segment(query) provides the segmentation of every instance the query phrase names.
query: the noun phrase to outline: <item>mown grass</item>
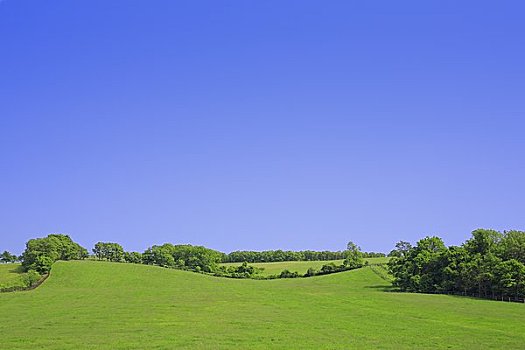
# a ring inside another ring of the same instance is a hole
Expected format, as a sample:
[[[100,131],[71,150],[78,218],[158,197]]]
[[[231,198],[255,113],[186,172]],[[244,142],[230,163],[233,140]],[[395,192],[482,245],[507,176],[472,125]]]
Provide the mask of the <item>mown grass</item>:
[[[0,289],[14,287],[25,287],[25,284],[23,280],[24,273],[20,264],[0,264]],[[0,347],[1,349],[1,342]]]
[[[303,276],[309,268],[313,268],[319,270],[322,266],[326,264],[333,263],[340,266],[343,262],[343,260],[331,260],[329,261],[299,261],[279,262],[257,263],[248,263],[251,265],[258,267],[264,268],[260,275],[264,276],[275,275],[279,274],[286,269],[292,272],[297,272]],[[365,260],[372,264],[384,263],[388,262],[388,258],[366,258]],[[221,265],[232,266],[238,266],[242,263],[225,263]]]
[[[408,294],[389,292],[389,284],[371,271],[370,267],[336,274],[299,279],[259,280],[236,280],[150,266],[89,261],[59,262],[54,265],[51,276],[42,286],[32,291],[0,294],[0,314],[10,316],[0,324],[0,349],[169,349],[178,348],[195,349],[352,349],[523,349],[525,342],[525,305],[440,295]]]

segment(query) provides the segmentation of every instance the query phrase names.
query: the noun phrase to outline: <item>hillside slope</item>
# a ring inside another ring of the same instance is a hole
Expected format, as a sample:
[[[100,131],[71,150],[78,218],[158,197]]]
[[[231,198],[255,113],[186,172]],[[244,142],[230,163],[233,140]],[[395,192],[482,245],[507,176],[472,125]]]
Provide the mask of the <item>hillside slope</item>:
[[[331,275],[302,279],[268,280],[263,281],[226,279],[155,267],[139,265],[83,261],[79,262],[59,262],[54,265],[51,277],[35,291],[0,294],[0,314],[9,316],[9,321],[0,323],[1,349],[111,349],[232,348],[334,349],[365,348],[398,349],[402,348],[435,349],[453,348],[502,349],[520,349],[525,345],[525,305],[436,295],[418,295],[386,292],[388,284],[367,268]]]
[[[25,274],[20,264],[16,263],[12,264],[0,264],[0,289],[4,288],[15,287],[24,287],[23,278]]]

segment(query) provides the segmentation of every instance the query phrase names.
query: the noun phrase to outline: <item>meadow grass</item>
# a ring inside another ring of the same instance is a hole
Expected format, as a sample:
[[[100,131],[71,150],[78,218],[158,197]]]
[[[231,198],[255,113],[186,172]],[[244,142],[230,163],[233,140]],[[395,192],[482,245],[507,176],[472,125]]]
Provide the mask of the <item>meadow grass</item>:
[[[0,264],[0,288],[19,287],[26,287],[22,279],[24,275],[24,273],[22,269],[21,264],[15,263],[17,264],[8,263],[10,264]]]
[[[230,349],[352,349],[521,349],[525,343],[525,305],[441,295],[390,293],[388,283],[371,271],[370,267],[334,274],[309,278],[266,280],[236,280],[150,266],[88,261],[56,262],[48,280],[35,290],[0,294],[0,314],[9,316],[6,321],[0,323],[1,349]]]
[[[297,272],[303,276],[309,268],[313,268],[319,270],[322,266],[326,264],[333,263],[340,266],[343,262],[343,260],[330,260],[328,261],[298,261],[278,262],[256,263],[248,263],[251,265],[265,269],[259,274],[263,276],[273,275],[277,275],[286,269],[292,272]],[[384,257],[382,258],[366,258],[365,260],[372,264],[373,263],[387,263],[389,258]],[[224,263],[220,265],[231,266],[238,266],[242,263]]]

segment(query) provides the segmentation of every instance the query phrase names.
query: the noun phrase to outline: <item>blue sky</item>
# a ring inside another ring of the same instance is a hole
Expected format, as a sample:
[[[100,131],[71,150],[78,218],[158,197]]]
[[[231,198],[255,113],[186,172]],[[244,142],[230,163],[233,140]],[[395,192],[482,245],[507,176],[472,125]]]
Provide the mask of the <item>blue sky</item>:
[[[118,241],[127,249],[140,251],[151,245],[167,242],[204,245],[224,251],[243,249],[288,249],[341,250],[350,239],[366,250],[388,252],[399,239],[414,241],[426,235],[439,235],[449,244],[460,244],[475,228],[525,229],[525,135],[525,5],[520,1],[487,2],[427,1],[134,1],[67,1],[5,0],[0,3],[0,248],[20,253],[28,239],[54,232],[67,233],[89,249],[98,241]]]

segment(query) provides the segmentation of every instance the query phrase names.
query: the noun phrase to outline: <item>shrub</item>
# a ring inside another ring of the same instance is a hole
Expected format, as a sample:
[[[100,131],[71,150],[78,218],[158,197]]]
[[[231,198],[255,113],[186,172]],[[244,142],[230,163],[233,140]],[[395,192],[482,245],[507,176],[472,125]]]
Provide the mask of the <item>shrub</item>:
[[[39,273],[37,271],[33,270],[29,270],[26,274],[23,275],[22,280],[25,287],[30,287],[32,286],[39,281],[41,277]]]
[[[294,278],[299,277],[299,276],[298,272],[292,272],[286,269],[280,273],[279,278]]]
[[[311,267],[307,270],[307,271],[304,276],[307,277],[315,276],[318,272],[318,271]]]

